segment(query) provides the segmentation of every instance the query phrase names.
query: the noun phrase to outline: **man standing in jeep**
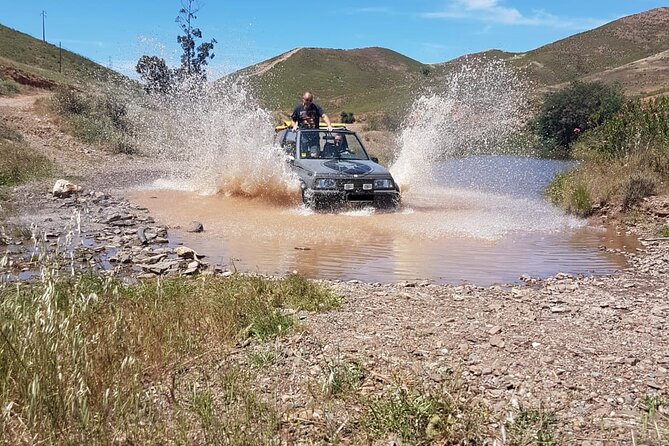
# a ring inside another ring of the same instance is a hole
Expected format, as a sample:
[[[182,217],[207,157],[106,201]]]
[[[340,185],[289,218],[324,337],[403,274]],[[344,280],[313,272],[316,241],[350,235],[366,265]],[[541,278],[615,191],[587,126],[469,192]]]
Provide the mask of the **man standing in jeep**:
[[[303,103],[296,106],[291,117],[293,130],[297,130],[299,128],[306,128],[319,129],[320,123],[320,118],[322,117],[328,127],[328,131],[332,131],[332,128],[330,120],[321,107],[313,102],[314,98],[312,92],[306,91],[303,96]]]

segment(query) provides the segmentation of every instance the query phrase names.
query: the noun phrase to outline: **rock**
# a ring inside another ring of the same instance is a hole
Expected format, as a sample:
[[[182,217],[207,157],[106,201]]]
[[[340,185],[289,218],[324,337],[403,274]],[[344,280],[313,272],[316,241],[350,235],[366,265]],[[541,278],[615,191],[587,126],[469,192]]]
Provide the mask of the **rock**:
[[[188,232],[195,233],[199,233],[204,231],[204,227],[203,227],[202,223],[201,223],[197,221],[192,221],[189,225],[187,229]]]
[[[661,390],[664,388],[656,382],[652,380],[649,380],[647,383],[648,387],[649,387],[656,390]]]
[[[82,192],[83,188],[68,181],[63,179],[58,179],[54,185],[52,191],[52,196],[59,198],[66,198],[71,196]]]
[[[555,307],[551,307],[550,311],[555,314],[560,314],[569,313],[571,310],[568,308],[561,306],[553,306]]]
[[[500,348],[504,348],[505,344],[505,343],[501,336],[497,335],[491,337],[489,343],[493,346]]]
[[[175,251],[176,255],[184,259],[198,259],[204,257],[199,255],[198,256],[197,252],[190,248],[184,246],[180,246],[175,249]]]
[[[148,242],[146,235],[146,228],[144,227],[139,227],[137,231],[137,235],[141,244],[145,246]]]
[[[200,267],[200,263],[196,260],[189,263],[186,270],[182,274],[188,275],[192,275],[198,272]]]
[[[148,265],[152,265],[157,263],[165,259],[168,256],[165,254],[159,254],[157,255],[145,258],[135,260],[134,263],[140,263]]]
[[[164,274],[171,270],[175,269],[179,265],[179,261],[170,261],[166,260],[152,265],[144,264],[139,264],[138,266],[147,271],[157,274]]]

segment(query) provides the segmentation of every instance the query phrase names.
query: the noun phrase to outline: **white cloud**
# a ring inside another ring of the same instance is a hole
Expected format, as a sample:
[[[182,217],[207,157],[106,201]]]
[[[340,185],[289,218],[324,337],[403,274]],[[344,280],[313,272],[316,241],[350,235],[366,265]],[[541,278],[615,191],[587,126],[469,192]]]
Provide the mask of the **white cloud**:
[[[438,19],[467,19],[512,26],[512,25],[539,26],[582,31],[603,25],[605,21],[589,18],[577,18],[561,17],[550,14],[542,10],[534,10],[527,14],[523,14],[517,8],[503,6],[501,0],[451,0],[443,9],[421,14],[423,18]]]
[[[468,9],[472,10],[481,9],[487,9],[492,8],[497,6],[498,0],[460,0],[458,2]]]
[[[369,14],[390,15],[394,15],[396,14],[394,10],[390,8],[386,7],[360,7],[362,8],[357,8],[349,11],[349,14],[353,15],[362,13],[363,14]]]

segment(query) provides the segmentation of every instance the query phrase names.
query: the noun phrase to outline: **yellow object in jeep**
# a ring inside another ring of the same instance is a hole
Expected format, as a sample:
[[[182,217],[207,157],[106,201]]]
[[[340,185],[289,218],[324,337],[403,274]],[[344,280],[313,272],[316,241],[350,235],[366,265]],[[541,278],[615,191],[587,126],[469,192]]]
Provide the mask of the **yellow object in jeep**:
[[[285,121],[280,125],[275,127],[275,132],[278,132],[292,127],[292,122],[290,121]],[[346,124],[342,123],[331,123],[331,125],[333,129],[346,130]],[[319,127],[322,128],[327,128],[327,124],[321,121]]]

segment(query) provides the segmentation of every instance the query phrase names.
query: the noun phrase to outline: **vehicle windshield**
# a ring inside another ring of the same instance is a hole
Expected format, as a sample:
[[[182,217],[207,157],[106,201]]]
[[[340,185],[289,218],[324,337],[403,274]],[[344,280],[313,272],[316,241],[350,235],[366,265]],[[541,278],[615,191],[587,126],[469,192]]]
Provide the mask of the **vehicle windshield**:
[[[300,132],[299,147],[299,157],[302,159],[336,159],[369,160],[368,156],[358,137],[353,133],[336,131],[331,132],[313,130],[315,131],[304,131]]]

